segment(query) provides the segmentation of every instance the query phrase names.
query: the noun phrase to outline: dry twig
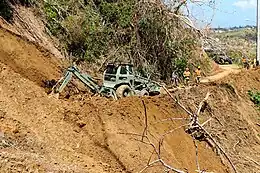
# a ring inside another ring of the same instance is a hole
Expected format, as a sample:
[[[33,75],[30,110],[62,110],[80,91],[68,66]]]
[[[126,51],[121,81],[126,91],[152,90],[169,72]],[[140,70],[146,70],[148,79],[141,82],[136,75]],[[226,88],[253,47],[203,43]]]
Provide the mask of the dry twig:
[[[182,105],[178,100],[174,98],[167,88],[163,85],[162,88],[163,86],[163,88],[166,92],[179,106],[191,117],[193,116],[193,113],[192,113],[188,110],[185,108],[186,107]]]
[[[198,148],[195,138],[193,138],[194,145],[196,150],[195,149],[196,153],[196,161],[197,171],[200,172],[200,168],[198,158]]]
[[[198,125],[207,135],[212,141],[220,150],[225,157],[227,159],[235,173],[238,173],[237,170],[232,161],[221,146],[219,145],[211,135],[211,134],[204,129],[204,127],[202,127],[199,123]]]
[[[247,156],[245,158],[250,161],[254,163],[259,166],[260,166],[260,163],[251,158]]]
[[[188,110],[176,99],[175,99],[165,86],[162,86],[169,96],[190,116],[190,122],[189,124],[185,124],[171,130],[161,135],[159,142],[158,147],[153,143],[151,141],[148,136],[148,121],[147,112],[145,104],[145,103],[142,99],[142,103],[144,107],[144,111],[145,115],[144,124],[145,126],[142,135],[128,133],[128,134],[142,137],[139,141],[145,144],[149,145],[153,148],[153,152],[149,158],[147,165],[140,171],[140,173],[144,171],[148,168],[153,166],[154,165],[159,163],[163,166],[169,171],[171,171],[179,173],[186,173],[183,171],[175,168],[165,163],[161,157],[161,148],[163,144],[164,139],[166,135],[170,134],[179,129],[183,127],[188,126],[192,133],[191,134],[193,137],[194,143],[196,150],[196,162],[197,168],[196,172],[203,173],[201,172],[206,173],[205,170],[200,171],[200,168],[198,158],[198,147],[195,140],[194,133],[202,131],[205,135],[205,137],[210,139],[209,142],[213,142],[215,146],[219,149],[226,159],[227,159],[235,173],[237,173],[236,167],[234,165],[232,161],[221,146],[220,146],[212,136],[203,126],[212,120],[211,119],[211,118],[206,121],[202,124],[200,124],[198,119],[203,106],[204,105],[205,105],[210,95],[209,91],[205,97],[200,103],[195,113],[192,113]],[[177,120],[186,119],[184,118],[170,118],[160,121],[162,122],[175,119]],[[153,154],[156,154],[157,158],[157,159],[151,162],[151,161]]]
[[[147,112],[146,106],[144,102],[144,100],[142,100],[142,102],[144,109],[144,117],[145,121],[144,122],[145,126],[142,136],[142,142],[144,140],[144,136],[147,136],[148,123]]]

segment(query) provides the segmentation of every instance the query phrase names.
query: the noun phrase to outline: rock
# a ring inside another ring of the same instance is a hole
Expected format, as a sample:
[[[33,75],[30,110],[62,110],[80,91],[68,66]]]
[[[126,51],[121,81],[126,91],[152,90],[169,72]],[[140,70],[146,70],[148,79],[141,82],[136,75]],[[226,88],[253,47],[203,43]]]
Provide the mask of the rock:
[[[3,133],[0,129],[0,138],[3,138],[4,136],[4,131]]]
[[[13,133],[17,134],[18,132],[19,134],[19,131],[16,127],[13,131]]]
[[[87,123],[82,122],[79,122],[77,123],[78,127],[82,128],[87,125],[85,124]]]

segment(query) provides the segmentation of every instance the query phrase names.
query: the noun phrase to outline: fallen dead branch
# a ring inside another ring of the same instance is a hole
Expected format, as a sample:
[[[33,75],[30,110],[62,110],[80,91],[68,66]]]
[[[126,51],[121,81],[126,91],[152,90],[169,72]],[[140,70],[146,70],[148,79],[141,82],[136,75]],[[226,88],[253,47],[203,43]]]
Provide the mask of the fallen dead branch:
[[[234,144],[233,149],[235,152],[236,150],[236,146],[240,143],[240,139]]]
[[[139,172],[141,173],[147,169],[148,168],[157,163],[160,163],[169,170],[167,171],[171,171],[170,170],[175,172],[178,173],[185,173],[185,172],[172,167],[164,162],[162,159],[157,159],[159,160],[156,160],[150,163],[144,168]]]
[[[168,164],[162,159],[161,154],[161,148],[163,144],[164,138],[168,135],[174,132],[179,129],[184,128],[182,127],[186,127],[190,124],[185,124],[175,128],[167,132],[166,132],[160,136],[160,141],[159,139],[158,147],[153,143],[152,142],[148,136],[148,119],[147,112],[145,104],[145,103],[142,99],[142,103],[144,107],[144,124],[145,126],[142,135],[132,134],[133,135],[137,136],[141,136],[141,140],[137,140],[145,144],[150,145],[153,149],[152,153],[148,160],[147,165],[139,172],[141,173],[150,167],[151,167],[157,164],[161,164],[162,166],[166,168],[167,171],[172,171],[178,173],[186,173],[186,171],[181,170],[174,167]],[[156,154],[156,160],[152,161],[151,162],[153,154]],[[200,171],[199,166],[198,167],[197,173],[198,172],[202,173],[203,172],[205,173],[205,171]],[[196,165],[199,165],[198,160],[198,158],[197,157]],[[196,153],[198,153],[197,146],[196,148]]]
[[[144,122],[145,126],[142,136],[142,142],[145,135],[146,137],[147,135],[148,121],[147,115],[147,111],[146,106],[144,102],[144,100],[142,100],[142,102],[144,109],[144,117],[145,121]]]
[[[206,135],[205,137],[209,138],[216,146],[221,152],[228,161],[230,164],[235,173],[237,173],[237,170],[232,161],[221,146],[220,146],[208,131],[199,123],[198,118],[199,115],[203,106],[204,105],[205,105],[210,95],[210,93],[208,92],[203,100],[201,101],[197,110],[194,114],[189,111],[181,104],[175,99],[165,86],[162,86],[168,95],[184,110],[187,114],[191,116],[192,120],[191,120],[189,128],[186,131],[192,135],[193,135],[197,132],[201,133],[201,131],[205,133]],[[200,137],[202,136],[200,135],[199,135]]]
[[[256,164],[256,165],[260,166],[260,163],[251,158],[247,156],[245,157],[247,161],[248,160]]]
[[[158,149],[154,143],[152,143],[148,136],[148,122],[147,109],[144,100],[142,100],[142,102],[144,109],[144,124],[145,126],[142,135],[140,143],[141,142],[145,144],[150,145],[153,149],[152,154],[149,159],[147,164],[140,172],[140,173],[147,169],[155,164],[159,163],[163,166],[169,170],[173,171],[177,173],[185,173],[185,172],[175,168],[171,166],[164,162],[162,158],[161,157],[161,150],[162,142],[160,139]],[[157,156],[157,160],[151,161],[152,155],[155,153]],[[180,128],[184,126],[181,126],[175,129],[170,131],[168,134]],[[164,136],[167,135],[167,134],[164,134]],[[146,142],[145,140],[146,138]]]
[[[201,111],[203,106],[205,105],[210,95],[210,93],[208,92],[203,100],[201,101],[197,110],[196,116],[198,117]]]
[[[227,159],[235,173],[238,173],[235,166],[234,165],[232,161],[229,157],[224,150],[216,141],[211,135],[211,134],[204,129],[204,127],[202,127],[199,123],[198,125],[207,135],[211,140],[217,147],[219,150],[220,148],[220,150],[225,157]]]
[[[196,155],[196,161],[197,171],[200,172],[201,172],[200,169],[198,158],[198,148],[195,138],[193,138],[194,145],[196,150],[195,149],[196,153],[195,151]]]
[[[163,88],[166,92],[179,106],[191,117],[193,116],[193,112],[192,114],[188,109],[184,108],[186,107],[182,105],[179,101],[180,100],[178,100],[172,96],[172,95],[167,88],[163,85],[162,86]]]
[[[201,126],[204,126],[205,125],[213,119],[211,118],[208,119],[208,120],[201,124]]]
[[[204,170],[200,170],[200,167],[198,157],[198,147],[196,143],[196,139],[202,139],[208,142],[211,145],[209,146],[218,148],[223,155],[229,163],[234,172],[238,173],[234,164],[231,159],[221,146],[217,142],[207,130],[202,126],[204,126],[213,119],[212,118],[208,119],[204,123],[200,124],[199,121],[199,116],[207,104],[207,101],[210,95],[209,91],[205,97],[200,103],[198,107],[194,113],[191,112],[174,97],[168,90],[165,86],[162,86],[165,90],[168,95],[191,117],[189,118],[169,118],[161,120],[160,122],[178,120],[189,120],[189,123],[180,126],[166,132],[159,137],[158,145],[154,144],[149,137],[150,134],[148,128],[148,122],[147,109],[144,101],[142,99],[142,103],[144,108],[144,129],[141,135],[133,133],[127,133],[128,135],[132,135],[137,137],[141,137],[141,139],[136,139],[136,140],[152,147],[153,149],[151,156],[150,156],[146,165],[140,172],[141,173],[150,167],[160,164],[161,166],[165,167],[167,171],[172,171],[178,173],[184,173],[188,172],[176,168],[166,163],[161,156],[161,147],[163,146],[163,142],[166,136],[184,127],[187,127],[186,132],[190,134],[193,139],[196,152],[196,162],[197,168],[196,172],[203,173],[207,172]],[[151,161],[154,153],[156,156],[155,160]]]
[[[189,130],[193,131],[193,130],[197,131],[201,131],[201,130],[206,134],[206,138],[209,138],[216,146],[222,153],[226,159],[227,159],[235,173],[237,173],[236,167],[234,165],[232,161],[224,150],[216,141],[208,131],[199,123],[198,118],[199,115],[202,107],[206,102],[208,99],[210,95],[210,93],[208,92],[205,97],[200,103],[197,111],[194,115],[193,118],[194,118],[191,123],[189,129]]]

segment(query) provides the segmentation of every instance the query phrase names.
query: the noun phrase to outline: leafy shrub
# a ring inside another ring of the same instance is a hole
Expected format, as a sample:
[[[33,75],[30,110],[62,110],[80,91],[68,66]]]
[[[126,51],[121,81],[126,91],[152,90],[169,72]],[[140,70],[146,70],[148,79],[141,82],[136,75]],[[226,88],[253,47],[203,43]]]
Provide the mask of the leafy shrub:
[[[162,10],[161,6],[146,1],[128,0],[97,0],[91,1],[47,0],[43,1],[44,12],[47,20],[47,27],[52,34],[58,38],[68,53],[79,59],[86,60],[94,63],[98,62],[99,57],[109,57],[111,61],[131,62],[139,69],[143,69],[144,73],[149,73],[156,74],[156,77],[164,80],[170,78],[173,69],[177,69],[181,75],[187,65],[192,63],[193,56],[195,56],[194,52],[198,46],[198,38],[196,34],[175,17],[170,15],[167,10]],[[117,50],[115,55],[113,50]]]
[[[12,20],[13,10],[10,6],[10,4],[5,0],[1,0],[0,3],[0,16],[2,16],[5,20],[10,21]]]
[[[36,3],[37,0],[18,0],[16,1],[20,2],[21,5],[26,6],[27,6],[27,7],[32,5]]]
[[[254,92],[250,90],[248,92],[249,97],[250,95],[250,100],[255,104],[258,106],[260,106],[260,91],[256,91]]]
[[[116,24],[121,27],[124,28],[129,27],[130,24],[132,19],[133,11],[133,2],[135,1],[130,0],[126,0],[119,2],[108,2],[104,0],[103,0],[100,5],[100,12],[102,16],[103,16],[108,23]]]
[[[12,22],[13,16],[13,12],[12,5],[19,4],[23,6],[27,6],[28,7],[36,3],[37,0],[11,0],[13,1],[7,0],[0,0],[0,16],[2,16],[6,21],[11,22]]]

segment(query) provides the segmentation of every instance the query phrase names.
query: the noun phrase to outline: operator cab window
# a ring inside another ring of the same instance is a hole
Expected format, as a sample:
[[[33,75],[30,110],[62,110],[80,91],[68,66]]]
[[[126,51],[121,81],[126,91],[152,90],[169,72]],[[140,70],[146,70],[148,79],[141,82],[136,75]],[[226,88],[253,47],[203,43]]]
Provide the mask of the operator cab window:
[[[133,67],[131,66],[129,66],[129,73],[132,74],[133,74]]]
[[[120,73],[121,74],[127,74],[127,70],[126,66],[121,66]]]
[[[117,67],[115,66],[107,66],[106,73],[107,74],[116,74],[117,70]]]

